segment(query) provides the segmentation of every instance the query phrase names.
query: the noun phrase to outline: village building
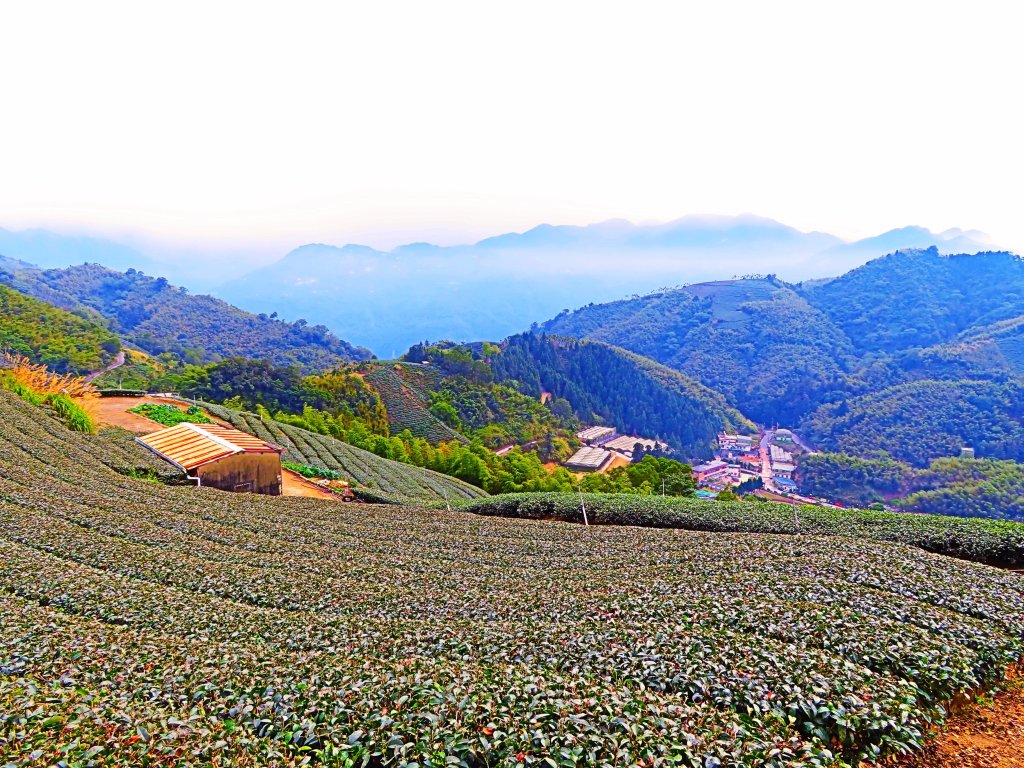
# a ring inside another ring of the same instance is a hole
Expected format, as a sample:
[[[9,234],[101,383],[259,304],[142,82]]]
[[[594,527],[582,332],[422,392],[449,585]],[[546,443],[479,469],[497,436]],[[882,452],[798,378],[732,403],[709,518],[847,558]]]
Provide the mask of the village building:
[[[236,429],[216,424],[182,423],[135,439],[139,443],[178,468],[199,485],[228,491],[280,495],[282,491],[281,455],[284,449]]]
[[[721,449],[726,450],[744,452],[748,451],[754,446],[754,438],[750,436],[725,433],[718,433],[718,444]]]
[[[645,451],[653,451],[660,445],[657,441],[636,436],[619,436],[612,439],[601,443],[602,447],[619,452],[631,457],[635,447],[638,443],[643,447]]]
[[[738,461],[741,466],[760,472],[761,466],[761,457],[755,454],[745,454],[738,457]]]
[[[699,483],[707,482],[724,474],[727,470],[729,465],[725,462],[720,460],[713,461],[697,465],[693,467],[693,473],[695,480]]]
[[[780,461],[772,464],[772,474],[774,478],[780,478],[788,480],[792,479],[796,470],[796,466],[792,463]]]
[[[577,437],[585,444],[592,445],[599,444],[614,439],[617,434],[615,428],[604,426],[593,426],[585,429],[577,433]]]
[[[777,476],[773,478],[776,486],[780,491],[791,493],[796,491],[798,487],[797,483],[793,479]]]
[[[796,444],[795,434],[790,429],[778,428],[774,434],[774,441],[778,443],[791,444]]]
[[[593,472],[599,471],[612,459],[612,452],[599,447],[585,446],[580,449],[564,463],[565,467],[571,470]]]

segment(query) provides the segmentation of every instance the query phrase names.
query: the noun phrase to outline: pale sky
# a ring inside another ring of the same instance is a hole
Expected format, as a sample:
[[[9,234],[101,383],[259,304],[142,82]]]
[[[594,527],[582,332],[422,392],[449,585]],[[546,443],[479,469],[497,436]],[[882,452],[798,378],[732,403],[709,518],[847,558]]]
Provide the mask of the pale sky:
[[[6,3],[0,14],[0,71],[4,72],[0,124],[0,227],[40,226],[222,249],[281,253],[305,242],[362,242],[382,248],[420,239],[449,245],[545,222],[584,224],[617,216],[637,221],[666,220],[693,213],[757,213],[806,230],[819,229],[853,239],[908,224],[982,229],[1000,245],[1024,252],[1024,165],[1019,20],[1009,2],[710,3],[656,2],[364,2],[358,3],[94,2]]]

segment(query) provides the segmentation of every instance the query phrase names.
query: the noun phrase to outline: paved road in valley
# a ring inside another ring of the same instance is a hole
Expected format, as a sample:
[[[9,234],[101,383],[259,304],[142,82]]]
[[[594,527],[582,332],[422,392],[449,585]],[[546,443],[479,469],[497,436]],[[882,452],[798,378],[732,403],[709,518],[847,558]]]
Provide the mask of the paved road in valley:
[[[761,475],[764,488],[766,490],[775,491],[771,466],[769,444],[771,438],[774,434],[774,430],[766,430],[763,434],[760,441],[759,449],[761,464]]]

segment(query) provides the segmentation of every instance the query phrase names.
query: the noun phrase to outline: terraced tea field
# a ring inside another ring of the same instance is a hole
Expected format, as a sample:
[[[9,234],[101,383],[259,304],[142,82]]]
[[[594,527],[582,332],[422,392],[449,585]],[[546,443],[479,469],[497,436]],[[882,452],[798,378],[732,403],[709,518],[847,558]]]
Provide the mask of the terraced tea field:
[[[392,434],[396,434],[407,428],[416,437],[421,437],[433,443],[455,440],[465,442],[466,438],[442,422],[430,412],[428,392],[431,388],[439,386],[442,378],[439,372],[427,366],[407,363],[376,364],[366,378],[378,392],[384,401]]]
[[[130,444],[71,433],[43,412],[0,393],[0,756],[11,765],[188,765],[465,766],[844,766],[912,746],[942,713],[940,703],[962,689],[994,684],[1024,650],[1024,582],[1016,575],[896,544],[840,537],[701,532],[519,520],[416,509],[239,495],[134,480],[108,468],[141,460]]]
[[[291,462],[337,471],[346,479],[353,480],[357,485],[381,491],[386,495],[400,499],[427,501],[474,499],[488,496],[485,491],[458,479],[429,470],[390,460],[327,436],[271,420],[263,420],[257,414],[229,409],[222,406],[204,403],[203,407],[212,415],[242,430],[285,448],[284,460]]]
[[[798,509],[778,504],[762,504],[745,501],[724,502],[693,498],[590,494],[586,504],[590,523],[600,525],[626,525],[699,531],[814,535],[873,539],[911,545],[931,552],[1013,569],[1024,568],[1024,524],[1009,521],[805,506]],[[522,519],[557,520],[582,523],[580,500],[575,494],[553,493],[500,494],[461,505],[461,509],[477,514]]]

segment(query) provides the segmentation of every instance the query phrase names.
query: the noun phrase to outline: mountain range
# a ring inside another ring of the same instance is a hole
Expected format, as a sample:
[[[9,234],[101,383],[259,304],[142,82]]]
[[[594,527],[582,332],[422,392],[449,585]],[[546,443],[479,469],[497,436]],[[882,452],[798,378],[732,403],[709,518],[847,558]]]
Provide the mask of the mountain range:
[[[150,277],[132,268],[122,272],[89,263],[62,269],[41,270],[23,262],[0,256],[0,283],[101,326],[135,347],[153,355],[169,353],[176,358],[197,364],[211,362],[234,356],[265,358],[282,365],[293,364],[306,371],[318,370],[344,361],[368,358],[370,353],[337,338],[326,327],[309,325],[303,321],[289,323],[264,314],[256,315],[209,296],[193,295],[183,288],[172,285],[164,278]]]
[[[764,217],[742,216],[690,216],[665,224],[639,225],[618,219],[583,227],[542,225],[520,234],[505,234],[470,245],[441,247],[425,243],[405,245],[386,252],[359,245],[334,246],[315,243],[297,248],[277,262],[221,285],[217,295],[255,311],[276,311],[289,318],[301,316],[322,324],[383,356],[393,356],[422,340],[502,338],[567,307],[645,293],[666,286],[742,274],[775,272],[790,280],[830,277],[895,249],[937,247],[943,254],[986,249],[984,234],[954,230],[938,234],[919,227],[907,227],[851,243],[821,232],[805,233]]]
[[[945,256],[934,248],[898,252],[872,261],[833,280],[788,284],[774,277],[705,283],[563,312],[539,327],[542,333],[611,343],[662,363],[725,395],[729,403],[758,423],[800,425],[821,447],[863,455],[879,449],[919,467],[936,457],[956,455],[963,446],[976,447],[981,455],[1024,461],[1024,259],[1003,251]]]
[[[305,244],[275,262],[258,268],[230,266],[214,254],[183,253],[175,259],[106,239],[63,235],[45,230],[0,231],[0,254],[47,269],[94,262],[123,272],[130,268],[169,279],[194,291],[208,291],[246,310],[324,325],[339,336],[391,358],[419,341],[504,338],[566,308],[646,293],[667,286],[740,275],[774,273],[791,282],[830,277],[897,249],[936,247],[942,253],[975,252],[989,247],[984,233],[954,229],[936,233],[920,227],[905,227],[851,243],[823,232],[803,232],[772,220],[747,214],[738,216],[688,216],[662,224],[634,224],[619,218],[586,226],[543,224],[525,232],[503,234],[468,245],[442,246],[415,242],[386,252],[361,245]]]

